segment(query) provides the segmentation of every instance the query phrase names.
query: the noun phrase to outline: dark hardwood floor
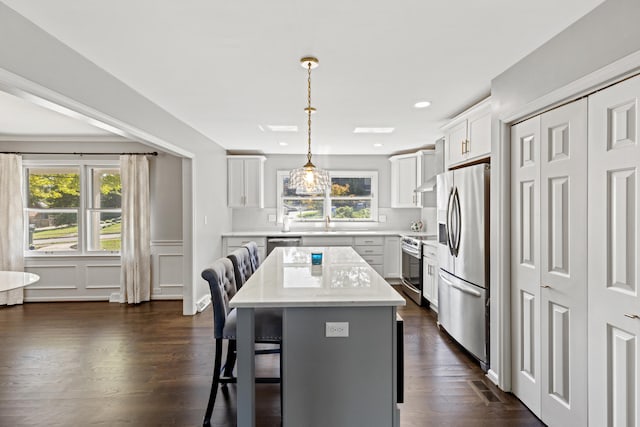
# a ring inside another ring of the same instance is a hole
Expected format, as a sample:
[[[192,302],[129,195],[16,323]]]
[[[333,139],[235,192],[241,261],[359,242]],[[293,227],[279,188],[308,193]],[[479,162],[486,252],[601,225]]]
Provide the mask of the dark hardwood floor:
[[[213,349],[211,308],[196,316],[181,316],[182,303],[178,301],[155,301],[134,307],[104,302],[60,303],[36,303],[0,308],[0,426],[31,426],[40,425],[63,426],[201,426],[210,386]],[[542,425],[517,399],[498,390],[484,376],[480,368],[445,335],[437,330],[433,313],[410,302],[399,310],[405,321],[405,402],[401,407],[402,426],[527,426]],[[256,385],[258,426],[276,426],[280,423],[279,385]],[[219,393],[212,420],[215,426],[235,426],[235,386],[231,385],[226,395]],[[278,373],[278,356],[259,356],[257,364],[258,373]]]

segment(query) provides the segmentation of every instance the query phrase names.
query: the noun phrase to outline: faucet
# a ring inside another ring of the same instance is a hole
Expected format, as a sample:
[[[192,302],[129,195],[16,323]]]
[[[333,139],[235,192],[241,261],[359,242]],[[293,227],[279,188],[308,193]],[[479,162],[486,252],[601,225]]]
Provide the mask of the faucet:
[[[330,227],[331,220],[329,215],[328,215],[326,216],[325,217],[325,231],[328,231]]]

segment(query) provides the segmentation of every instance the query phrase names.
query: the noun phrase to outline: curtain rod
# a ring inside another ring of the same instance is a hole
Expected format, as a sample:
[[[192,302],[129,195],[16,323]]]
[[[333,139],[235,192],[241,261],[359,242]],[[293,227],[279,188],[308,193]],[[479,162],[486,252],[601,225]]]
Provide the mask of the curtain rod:
[[[96,152],[72,152],[68,153],[60,152],[6,152],[2,151],[0,154],[13,154],[20,155],[24,154],[29,155],[77,155],[81,156],[102,155],[140,155],[157,156],[159,152],[128,152],[118,153]]]

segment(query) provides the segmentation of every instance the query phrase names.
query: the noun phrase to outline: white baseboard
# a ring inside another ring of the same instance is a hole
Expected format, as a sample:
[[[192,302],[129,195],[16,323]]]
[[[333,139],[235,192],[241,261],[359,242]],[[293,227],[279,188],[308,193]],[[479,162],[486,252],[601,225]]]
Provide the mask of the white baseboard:
[[[205,310],[211,303],[211,296],[209,295],[204,295],[196,304],[196,308],[198,312],[201,312]]]
[[[499,378],[496,372],[490,369],[489,370],[486,375],[487,378],[491,381],[497,386],[499,386]]]

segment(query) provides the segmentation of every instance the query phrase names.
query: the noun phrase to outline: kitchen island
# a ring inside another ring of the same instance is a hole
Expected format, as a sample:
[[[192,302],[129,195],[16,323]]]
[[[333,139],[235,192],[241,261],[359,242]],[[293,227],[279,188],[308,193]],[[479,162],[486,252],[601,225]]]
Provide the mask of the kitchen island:
[[[399,411],[397,405],[397,341],[402,338],[396,336],[396,306],[405,305],[405,300],[370,266],[350,247],[291,247],[275,249],[232,299],[229,304],[238,310],[237,340],[238,350],[238,427],[255,426],[255,399],[253,342],[254,338],[253,310],[257,308],[283,308],[282,378],[283,384],[283,426],[373,426],[387,427],[399,425]],[[322,253],[322,265],[311,265],[311,253]]]

